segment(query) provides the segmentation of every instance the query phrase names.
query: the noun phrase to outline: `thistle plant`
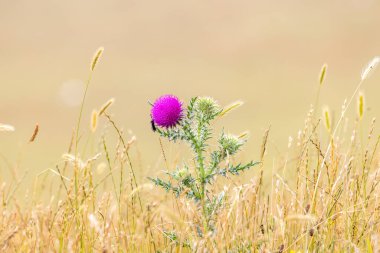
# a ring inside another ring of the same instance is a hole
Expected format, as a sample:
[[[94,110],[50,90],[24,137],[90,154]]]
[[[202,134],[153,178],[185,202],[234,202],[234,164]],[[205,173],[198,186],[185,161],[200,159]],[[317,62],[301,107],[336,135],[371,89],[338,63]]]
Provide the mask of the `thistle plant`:
[[[195,164],[192,168],[189,164],[185,164],[174,171],[167,171],[168,181],[158,178],[150,178],[155,184],[174,194],[177,198],[183,195],[193,200],[201,206],[204,220],[204,229],[210,228],[210,222],[212,215],[216,213],[218,207],[222,204],[223,196],[223,192],[217,196],[213,196],[209,190],[210,185],[216,181],[218,176],[237,175],[259,163],[252,161],[246,164],[233,164],[229,158],[237,154],[246,141],[246,135],[237,136],[224,133],[219,134],[218,143],[216,150],[210,151],[209,143],[213,137],[213,132],[212,125],[215,120],[233,109],[228,107],[223,110],[213,98],[207,97],[196,97],[191,99],[185,111],[182,103],[177,97],[170,95],[166,95],[157,99],[152,106],[151,113],[153,129],[161,136],[173,142],[183,141],[189,145],[194,157]]]

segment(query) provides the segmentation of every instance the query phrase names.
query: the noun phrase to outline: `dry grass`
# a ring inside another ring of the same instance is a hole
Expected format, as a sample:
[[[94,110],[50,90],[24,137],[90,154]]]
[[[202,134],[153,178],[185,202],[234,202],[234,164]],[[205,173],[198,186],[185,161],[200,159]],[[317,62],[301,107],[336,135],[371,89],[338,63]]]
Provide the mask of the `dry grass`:
[[[82,160],[78,151],[78,133],[74,132],[70,147],[54,170],[49,170],[51,181],[37,179],[31,197],[32,201],[20,208],[21,200],[14,197],[15,187],[4,183],[0,189],[2,200],[0,219],[0,252],[288,252],[292,251],[309,252],[380,252],[380,210],[379,187],[380,177],[378,144],[380,137],[375,135],[375,118],[371,123],[365,138],[361,137],[364,109],[359,97],[359,113],[355,121],[346,119],[347,104],[343,109],[339,122],[349,122],[345,125],[339,124],[334,126],[326,112],[320,117],[327,122],[323,125],[312,108],[307,115],[303,128],[294,139],[290,138],[289,149],[283,156],[275,158],[281,163],[278,167],[265,160],[270,136],[270,129],[264,132],[260,156],[262,163],[248,183],[241,184],[231,177],[219,184],[214,184],[210,192],[220,196],[220,208],[211,223],[215,230],[204,231],[201,207],[184,196],[175,197],[152,185],[145,178],[150,175],[148,171],[142,172],[142,177],[137,177],[135,171],[139,166],[141,153],[136,146],[136,137],[126,134],[108,112],[111,102],[106,103],[96,115],[96,125],[93,118],[92,126],[94,131],[101,117],[105,120],[106,130],[99,143],[101,155],[96,153],[87,160]],[[41,193],[48,191],[52,200],[46,205],[41,199]],[[175,167],[178,161],[169,161],[166,156],[161,166]],[[108,138],[116,137],[116,145],[109,146]],[[231,105],[230,110],[239,106],[241,102]],[[54,187],[49,188],[50,182]]]

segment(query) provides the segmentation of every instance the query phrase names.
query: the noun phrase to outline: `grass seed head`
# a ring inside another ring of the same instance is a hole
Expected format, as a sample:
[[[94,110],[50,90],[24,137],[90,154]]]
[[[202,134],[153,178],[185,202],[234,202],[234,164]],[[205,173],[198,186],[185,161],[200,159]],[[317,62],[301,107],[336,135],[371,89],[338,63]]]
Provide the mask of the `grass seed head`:
[[[237,101],[225,107],[219,115],[221,117],[225,116],[226,114],[235,109],[243,105],[245,103],[241,101]]]
[[[330,132],[331,130],[331,124],[330,115],[329,108],[326,106],[323,110],[323,116],[325,124],[326,129]]]
[[[115,102],[115,100],[116,99],[112,98],[110,99],[104,104],[102,106],[99,111],[99,116],[100,116]]]
[[[319,84],[322,85],[324,81],[326,75],[326,71],[328,66],[327,64],[324,64],[321,69],[319,77]]]
[[[29,141],[30,142],[34,142],[36,138],[39,131],[39,127],[38,123],[37,123],[34,129],[34,131]]]
[[[360,121],[363,117],[364,113],[364,94],[361,92],[360,92],[358,97],[357,108],[358,106],[357,110]]]
[[[12,132],[16,130],[15,129],[13,126],[6,124],[1,124],[0,122],[0,131],[8,132]]]
[[[246,131],[242,133],[237,137],[240,139],[244,139],[244,140],[248,138],[249,136],[249,131]]]
[[[367,65],[363,70],[361,76],[361,80],[365,80],[370,75],[371,71],[375,69],[376,68],[380,61],[380,57],[374,57]]]
[[[103,47],[99,47],[93,57],[91,64],[91,71],[95,71],[94,70],[101,57],[104,50],[104,48]]]
[[[94,133],[96,130],[98,122],[98,115],[99,115],[97,111],[95,110],[92,111],[91,120],[91,131]]]

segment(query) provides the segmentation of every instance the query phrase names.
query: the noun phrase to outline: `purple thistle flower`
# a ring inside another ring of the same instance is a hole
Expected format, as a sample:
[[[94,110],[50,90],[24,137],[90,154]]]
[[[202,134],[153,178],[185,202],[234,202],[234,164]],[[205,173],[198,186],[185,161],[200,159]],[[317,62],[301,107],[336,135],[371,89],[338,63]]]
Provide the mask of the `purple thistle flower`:
[[[175,96],[171,95],[163,95],[156,100],[153,105],[151,111],[151,116],[154,123],[155,124],[161,127],[170,128],[168,127],[173,127],[178,124],[183,115],[183,110],[181,101]]]

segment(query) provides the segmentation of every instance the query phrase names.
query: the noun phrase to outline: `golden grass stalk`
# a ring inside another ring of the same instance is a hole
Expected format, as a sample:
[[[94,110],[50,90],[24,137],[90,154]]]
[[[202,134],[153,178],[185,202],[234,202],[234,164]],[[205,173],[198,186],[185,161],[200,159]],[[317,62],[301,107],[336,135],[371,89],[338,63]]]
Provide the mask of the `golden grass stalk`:
[[[91,116],[91,123],[90,128],[91,126],[91,131],[94,133],[96,131],[98,123],[98,115],[99,115],[97,111],[95,110],[93,110]]]
[[[87,81],[80,108],[80,110],[77,123],[75,139],[75,153],[76,155],[78,150],[79,134],[80,128],[83,111],[85,101],[88,90],[88,88],[92,78],[93,71],[98,61],[104,50],[103,46],[102,48],[101,46],[96,52],[93,58],[91,65],[91,70]]]
[[[104,50],[104,48],[103,47],[99,47],[93,57],[91,64],[91,70],[92,72],[95,68],[97,64],[101,57]]]
[[[12,132],[15,131],[15,127],[11,126],[13,125],[4,124],[0,124],[0,131],[8,132]]]
[[[319,77],[319,84],[322,85],[324,81],[326,75],[326,71],[328,66],[327,64],[324,64],[321,69]]]
[[[265,131],[262,142],[260,152],[260,161],[263,161],[264,156],[266,152],[267,147],[267,143],[269,134],[271,127],[270,125],[266,131]]]
[[[116,99],[112,98],[110,99],[104,104],[102,106],[99,111],[99,116],[103,116],[102,115],[115,101],[115,100]]]
[[[29,141],[30,142],[34,142],[37,136],[39,131],[39,127],[38,122],[35,126],[33,133]]]

